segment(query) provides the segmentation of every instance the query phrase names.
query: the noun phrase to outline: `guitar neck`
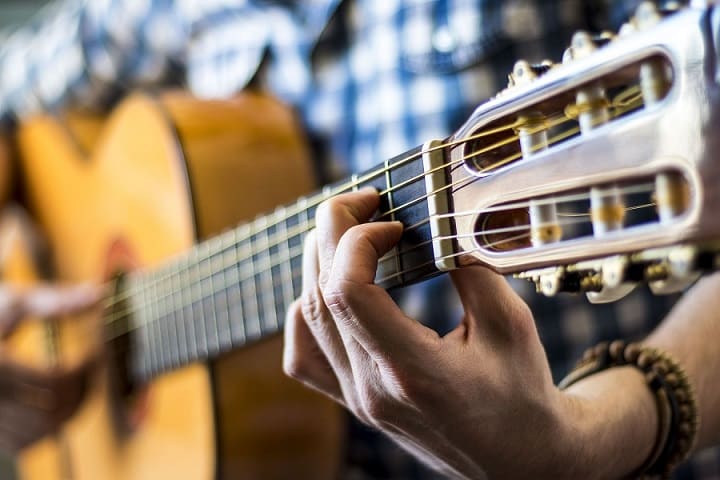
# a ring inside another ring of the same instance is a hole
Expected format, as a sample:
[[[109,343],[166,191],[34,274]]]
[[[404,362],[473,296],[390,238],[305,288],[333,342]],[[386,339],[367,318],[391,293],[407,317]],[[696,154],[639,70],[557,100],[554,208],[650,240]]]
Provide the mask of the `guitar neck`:
[[[375,220],[399,220],[407,227],[399,244],[381,260],[378,268],[377,283],[388,289],[410,284],[436,275],[438,270],[435,265],[429,214],[425,169],[420,147],[385,162],[382,166],[325,188],[321,191],[199,244],[182,256],[153,270],[136,272],[128,276],[119,295],[124,299],[123,304],[108,322],[110,339],[129,336],[128,370],[134,382],[142,383],[164,372],[193,362],[211,359],[221,354],[277,333],[282,329],[286,312],[291,302],[300,295],[303,238],[315,225],[315,212],[321,201],[336,195],[369,186],[381,192],[381,205]]]

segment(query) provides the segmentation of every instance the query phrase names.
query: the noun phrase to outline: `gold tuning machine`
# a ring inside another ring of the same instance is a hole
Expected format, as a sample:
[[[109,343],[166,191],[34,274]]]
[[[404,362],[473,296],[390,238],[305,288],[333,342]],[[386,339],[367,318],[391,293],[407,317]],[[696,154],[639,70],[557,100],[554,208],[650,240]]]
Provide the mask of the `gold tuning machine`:
[[[537,291],[547,296],[553,296],[562,292],[587,294],[590,301],[594,303],[605,303],[618,300],[632,291],[634,285],[639,282],[647,283],[654,294],[661,295],[682,292],[690,286],[705,272],[716,270],[720,267],[720,243],[706,246],[684,245],[661,248],[625,255],[620,255],[599,259],[586,261],[564,266],[548,267],[517,274],[514,276],[534,282]]]

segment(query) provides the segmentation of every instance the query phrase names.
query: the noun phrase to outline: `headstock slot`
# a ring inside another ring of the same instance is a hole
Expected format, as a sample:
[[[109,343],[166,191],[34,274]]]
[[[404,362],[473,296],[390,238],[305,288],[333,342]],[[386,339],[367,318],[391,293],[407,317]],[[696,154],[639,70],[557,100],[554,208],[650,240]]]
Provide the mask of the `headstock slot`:
[[[536,154],[560,145],[582,134],[632,115],[640,113],[647,107],[659,104],[671,95],[674,82],[672,63],[664,54],[653,52],[626,65],[621,66],[600,76],[589,76],[587,80],[570,88],[554,93],[528,105],[521,102],[515,107],[510,106],[503,115],[486,122],[478,122],[464,140],[457,139],[453,158],[461,159],[466,169],[475,176],[484,177],[504,170],[524,161],[530,161]],[[514,92],[523,86],[512,86],[499,95],[498,101]]]
[[[600,241],[612,236],[619,236],[632,233],[634,229],[657,229],[669,227],[680,221],[691,207],[691,192],[689,183],[682,172],[667,170],[651,176],[642,176],[610,183],[588,185],[547,195],[492,205],[482,210],[475,218],[474,239],[476,249],[491,256],[521,254],[528,249],[557,248],[559,244],[577,241]],[[548,206],[553,211],[547,214]]]

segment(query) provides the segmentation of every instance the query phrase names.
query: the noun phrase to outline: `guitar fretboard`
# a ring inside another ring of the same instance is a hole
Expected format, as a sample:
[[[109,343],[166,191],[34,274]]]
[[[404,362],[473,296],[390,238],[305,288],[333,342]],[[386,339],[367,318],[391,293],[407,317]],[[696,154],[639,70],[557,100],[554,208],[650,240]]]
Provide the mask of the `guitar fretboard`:
[[[283,327],[285,313],[291,302],[301,294],[302,254],[304,236],[315,226],[314,213],[321,201],[338,194],[372,186],[381,193],[381,205],[375,220],[400,220],[406,228],[399,245],[380,260],[376,282],[388,289],[416,282],[437,275],[431,238],[423,162],[418,148],[390,160],[380,167],[324,189],[319,192],[197,245],[186,254],[154,270],[134,273],[126,280],[124,314],[110,322],[110,338],[119,337],[130,331],[128,366],[133,381],[142,383],[163,372],[200,360],[211,359],[223,353],[276,333]]]

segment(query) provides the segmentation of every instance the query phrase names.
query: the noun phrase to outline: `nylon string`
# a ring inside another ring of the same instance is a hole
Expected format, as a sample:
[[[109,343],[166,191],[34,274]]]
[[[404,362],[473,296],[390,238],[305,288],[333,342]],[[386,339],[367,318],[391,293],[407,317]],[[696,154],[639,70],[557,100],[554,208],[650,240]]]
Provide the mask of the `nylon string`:
[[[352,189],[391,170],[418,158],[427,153],[446,148],[457,146],[482,137],[517,128],[520,122],[509,124],[480,132],[465,138],[443,143],[426,150],[420,151],[410,155],[385,168],[375,170],[326,192],[322,195],[312,196],[309,203],[301,201],[290,207],[280,210],[284,214],[272,222],[268,222],[266,217],[263,227],[276,226],[294,216],[307,211],[308,207],[317,206],[327,198]],[[253,232],[250,224],[235,230],[223,234],[217,239],[199,245],[192,251],[208,250],[209,256],[205,258],[192,258],[188,255],[177,262],[176,268],[187,262],[194,264],[194,269],[199,270],[197,263],[206,260],[210,261],[213,257],[226,254],[229,249],[234,249],[239,246],[239,242],[250,239],[259,232]],[[211,267],[209,276],[198,278],[188,278],[184,285],[178,285],[182,291],[215,275],[222,274],[226,281],[220,288],[222,292],[231,286],[266,273],[272,273],[272,269],[281,265],[288,261],[296,258],[302,254],[302,246],[292,249],[288,248],[285,256],[273,262],[266,262],[260,265],[260,270],[254,265],[253,274],[235,278],[231,283],[227,281],[226,265],[221,265],[221,271],[214,271]],[[464,164],[468,159],[487,153],[502,146],[508,145],[518,140],[518,136],[514,135],[474,152],[460,159],[441,165],[380,192],[380,195],[385,195],[422,179],[427,175],[446,168]],[[473,183],[483,177],[482,171],[480,176],[470,175],[460,180],[390,210],[379,215],[381,217],[389,215],[415,204],[447,189],[457,187],[458,189]],[[286,230],[285,235],[278,240],[278,234],[273,239],[271,244],[269,236],[261,246],[266,247],[264,254],[269,257],[269,247],[277,247],[293,238],[303,235],[314,227],[314,219],[306,221],[304,225],[299,225],[293,230]],[[165,274],[162,267],[158,270],[164,274],[159,277],[150,277],[151,283],[141,285],[145,289],[160,285],[169,278],[187,272],[191,268],[186,268],[184,272],[180,268]],[[106,306],[110,308],[128,299],[132,293],[129,289],[118,294],[112,295],[109,302]],[[538,129],[545,129],[573,120],[567,116],[560,115],[549,119],[545,125],[538,127]],[[521,152],[501,160],[487,167],[485,171],[492,171],[521,157]],[[260,251],[253,252],[251,248],[251,254],[245,257],[233,259],[232,266],[238,268],[242,262],[252,261],[253,257],[259,257],[264,253]],[[548,139],[548,144],[552,145],[563,139],[576,134],[578,129],[574,128]],[[122,319],[132,311],[112,312],[105,324],[110,325]],[[376,281],[382,283],[428,264],[416,266],[412,269],[400,271]],[[161,315],[150,321],[135,325],[127,330],[109,338],[111,340],[155,321],[163,315]],[[433,241],[429,240],[406,251],[383,257],[379,262],[386,262],[413,249],[418,248]],[[487,209],[487,213],[501,208],[505,210],[528,207],[528,202]],[[198,298],[192,298],[189,303],[179,308],[173,308],[165,314],[185,308],[208,297],[202,295]],[[515,237],[505,238],[496,243],[504,243],[527,237],[529,232]],[[477,249],[448,256],[447,258],[471,253],[480,249],[495,246],[490,244],[486,244]],[[171,293],[151,299],[151,303],[156,304],[175,293]],[[225,246],[223,240],[228,234],[233,234],[233,244]],[[503,232],[496,230],[474,232],[471,236]],[[622,99],[623,107],[632,104],[633,100],[627,101],[621,93],[615,99]],[[404,229],[408,231],[429,222],[428,219]],[[548,202],[563,202],[564,197],[547,199]],[[623,113],[617,107],[612,115],[617,116]],[[462,216],[470,213],[458,213],[443,216]],[[588,199],[588,194],[580,199],[576,194],[572,200]],[[485,211],[473,211],[473,215],[485,214]],[[140,308],[148,308],[150,303],[140,304]],[[637,95],[631,92],[624,95],[630,98]],[[513,227],[526,230],[530,225]],[[294,280],[298,275],[293,272],[290,277]],[[245,230],[239,239],[238,230]],[[220,244],[220,250],[216,252],[217,244]],[[272,282],[271,286],[275,288],[278,284]],[[636,205],[635,209],[645,207]],[[570,224],[563,221],[563,225]],[[273,306],[275,301],[273,292]]]

